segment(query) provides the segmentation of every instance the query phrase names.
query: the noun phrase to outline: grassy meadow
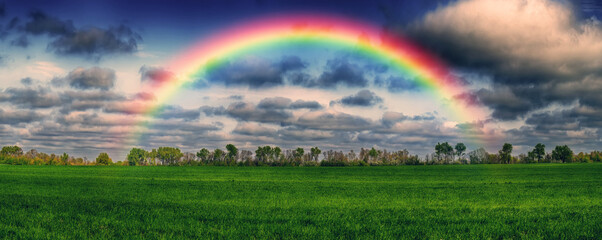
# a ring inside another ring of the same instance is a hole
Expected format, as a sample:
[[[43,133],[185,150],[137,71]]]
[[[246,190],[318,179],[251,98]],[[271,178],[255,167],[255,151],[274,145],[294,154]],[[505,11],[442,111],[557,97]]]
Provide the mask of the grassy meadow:
[[[28,166],[0,165],[0,237],[6,238],[63,239],[99,238],[104,239],[125,238],[129,239],[144,238],[244,238],[311,239],[334,238],[339,239],[362,238],[397,239],[421,238],[438,239],[504,239],[508,238],[547,239],[599,239],[602,235],[602,164],[520,164],[514,165],[458,165],[330,168],[324,167],[114,167],[86,166]]]

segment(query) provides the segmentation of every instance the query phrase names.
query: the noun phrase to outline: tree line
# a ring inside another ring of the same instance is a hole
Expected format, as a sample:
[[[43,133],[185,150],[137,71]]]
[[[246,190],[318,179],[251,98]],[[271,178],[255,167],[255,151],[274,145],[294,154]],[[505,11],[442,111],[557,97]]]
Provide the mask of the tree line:
[[[348,152],[330,150],[324,151],[317,147],[312,147],[307,151],[303,148],[282,150],[280,147],[260,146],[253,152],[248,150],[239,150],[234,144],[227,144],[224,150],[218,148],[211,151],[203,147],[197,153],[183,152],[178,148],[172,147],[160,147],[149,151],[139,148],[132,148],[124,160],[115,162],[111,159],[107,153],[100,153],[94,161],[89,161],[85,158],[76,158],[66,153],[61,155],[41,153],[34,149],[25,152],[18,146],[4,146],[0,152],[0,164],[29,165],[109,165],[150,166],[159,165],[182,166],[379,166],[412,165],[457,164],[500,164],[541,163],[602,162],[602,152],[596,151],[575,154],[567,145],[557,146],[550,152],[546,153],[544,144],[539,143],[530,151],[526,154],[512,155],[513,145],[506,142],[497,153],[488,153],[482,148],[466,153],[466,145],[460,142],[453,146],[447,142],[435,144],[434,152],[421,158],[417,155],[410,154],[408,150],[390,151],[373,148],[369,149],[362,148],[358,153],[352,150]]]

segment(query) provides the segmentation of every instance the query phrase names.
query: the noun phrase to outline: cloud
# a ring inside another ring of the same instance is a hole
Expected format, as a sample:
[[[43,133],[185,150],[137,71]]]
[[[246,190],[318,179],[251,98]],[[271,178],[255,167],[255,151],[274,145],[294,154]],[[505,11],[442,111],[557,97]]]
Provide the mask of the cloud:
[[[292,109],[290,110],[299,109],[310,109],[314,110],[318,109],[322,109],[323,107],[322,105],[315,101],[296,100],[294,103],[290,98],[278,97],[274,97],[272,98],[265,98],[260,101],[257,107],[263,109]]]
[[[390,127],[399,122],[408,121],[428,121],[435,120],[435,118],[432,114],[426,113],[428,114],[422,115],[408,116],[402,113],[398,112],[397,112],[388,111],[383,113],[383,115],[381,119],[381,123],[386,127]]]
[[[44,13],[40,11],[34,11],[29,14],[30,21],[25,24],[24,29],[27,32],[36,35],[47,34],[51,36],[60,36],[72,34],[76,30],[71,21],[63,21],[57,18],[49,16]]]
[[[225,112],[232,117],[244,121],[251,121],[269,123],[277,123],[284,124],[290,121],[292,116],[290,112],[279,109],[270,109],[258,108],[252,104],[243,102],[237,102],[229,105]]]
[[[373,92],[366,89],[360,91],[354,95],[344,97],[341,99],[330,103],[332,105],[336,103],[348,106],[352,106],[369,107],[383,102],[382,98],[378,96]]]
[[[467,0],[454,2],[429,13],[419,20],[405,29],[405,34],[431,49],[449,63],[458,68],[471,70],[490,76],[494,84],[494,89],[484,89],[476,92],[479,101],[494,110],[494,117],[503,120],[511,120],[526,115],[531,111],[543,108],[553,103],[567,104],[577,100],[582,104],[591,105],[584,97],[595,95],[599,90],[598,84],[586,89],[579,85],[589,79],[599,79],[602,74],[602,61],[598,61],[602,53],[602,24],[596,19],[579,20],[571,6],[560,1],[542,0],[510,0],[506,1],[484,0]],[[507,96],[509,103],[502,103]],[[581,87],[580,91],[573,90]]]
[[[284,109],[288,108],[292,101],[291,99],[282,97],[274,97],[272,98],[265,98],[261,100],[257,106],[258,108],[267,109]]]
[[[137,51],[137,43],[143,39],[128,27],[123,25],[115,27],[110,27],[106,29],[91,27],[84,29],[80,29],[68,35],[62,35],[48,45],[49,49],[60,55],[76,55],[83,56],[97,60],[106,55],[117,54],[130,54]]]
[[[21,84],[26,85],[24,86],[28,86],[32,84],[33,83],[33,79],[32,79],[28,77],[24,78],[20,80]]]
[[[296,100],[296,101],[290,104],[289,107],[289,108],[294,109],[310,109],[314,110],[321,109],[324,107],[321,104],[316,101],[310,101],[300,100]]]
[[[226,109],[222,106],[217,107],[209,106],[203,106],[198,109],[205,114],[207,116],[218,116],[225,115],[226,113]]]
[[[277,133],[276,129],[266,127],[261,125],[261,124],[249,122],[239,122],[233,131],[233,133],[238,134],[252,136],[273,136],[277,134]]]
[[[326,70],[316,79],[310,77],[309,75],[299,74],[293,75],[290,82],[295,85],[299,85],[309,87],[330,88],[334,88],[341,85],[351,87],[363,87],[367,86],[368,80],[365,78],[364,73],[361,67],[342,58],[327,61]]]
[[[32,11],[29,16],[30,20],[24,25],[24,32],[34,35],[40,35],[45,34],[54,38],[48,45],[47,49],[59,55],[66,55],[81,56],[92,59],[98,60],[107,55],[120,54],[130,54],[137,51],[138,44],[142,39],[140,35],[127,26],[121,25],[115,27],[103,28],[92,26],[79,29],[75,27],[71,21],[64,21],[55,17],[49,16],[40,11]]]
[[[278,133],[282,139],[290,141],[316,141],[330,139],[334,138],[335,134],[331,131],[327,131],[307,129],[301,129],[293,127],[289,127],[278,130]]]
[[[105,68],[94,67],[86,69],[81,67],[79,67],[70,72],[62,81],[67,82],[71,87],[79,89],[97,89],[108,90],[114,87],[115,80],[115,71],[111,69]]]
[[[22,35],[17,38],[16,38],[9,43],[13,46],[15,46],[25,48],[27,48],[30,44],[29,40],[28,40],[27,36],[23,35]]]
[[[171,79],[174,75],[173,73],[162,68],[143,65],[140,69],[139,72],[141,76],[141,81],[143,82],[148,81],[154,83],[162,83]]]
[[[200,115],[200,110],[198,109],[184,109],[181,107],[177,106],[173,106],[169,105],[171,106],[166,106],[159,110],[157,114],[154,116],[156,117],[164,119],[170,119],[174,118],[177,119],[181,119],[189,121],[199,119]]]
[[[375,85],[380,87],[384,87],[386,88],[391,92],[401,92],[408,91],[408,92],[421,90],[415,79],[409,79],[405,77],[400,77],[390,76],[389,78],[383,79],[379,78],[375,79]]]
[[[61,105],[61,101],[58,95],[49,91],[49,90],[41,88],[8,88],[1,92],[0,93],[0,102],[7,102],[19,107],[26,108],[49,108]]]
[[[7,111],[3,109],[0,109],[0,124],[16,125],[17,124],[28,123],[41,120],[44,116],[34,111],[26,111],[22,110],[16,111]]]
[[[282,72],[286,72],[290,71],[299,70],[305,69],[307,66],[307,64],[301,60],[301,58],[297,56],[283,56],[278,64],[279,68]]]
[[[284,84],[285,74],[292,71],[304,69],[307,65],[302,62],[300,58],[295,56],[285,56],[279,61],[273,63],[265,59],[256,57],[249,56],[229,62],[222,63],[216,68],[211,70],[208,74],[207,78],[210,83],[223,83],[227,86],[238,85],[248,86],[252,88],[261,88],[278,86]]]
[[[345,113],[330,110],[326,111],[314,111],[308,112],[300,116],[298,120],[294,124],[299,127],[312,129],[319,130],[334,130],[353,131],[357,131],[369,129],[373,126],[372,122],[368,119],[363,118],[358,116],[355,116]]]

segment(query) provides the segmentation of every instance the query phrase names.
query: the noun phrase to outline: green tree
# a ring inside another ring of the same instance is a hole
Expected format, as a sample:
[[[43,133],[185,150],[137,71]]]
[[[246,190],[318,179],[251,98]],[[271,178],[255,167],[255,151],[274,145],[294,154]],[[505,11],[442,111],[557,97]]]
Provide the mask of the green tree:
[[[317,147],[314,147],[310,149],[311,155],[313,160],[317,162],[319,156],[322,151]]]
[[[533,152],[533,157],[538,161],[536,162],[540,162],[544,159],[545,155],[545,145],[541,143],[538,143],[534,148],[532,152]]]
[[[564,146],[556,146],[552,153],[552,157],[553,159],[562,161],[563,163],[572,162],[573,158],[573,151],[566,145],[562,145]]]
[[[512,144],[506,143],[505,142],[501,150],[499,151],[499,155],[501,163],[510,163],[512,158],[511,154],[512,152],[513,147]]]
[[[275,147],[273,148],[274,160],[278,161],[280,158],[280,156],[282,151],[280,147]]]
[[[214,161],[218,162],[222,160],[222,156],[224,156],[224,151],[218,148],[214,150],[213,155],[213,161]]]
[[[370,156],[371,161],[376,161],[378,156],[380,155],[380,151],[376,150],[373,146],[370,151],[369,149],[368,155]]]
[[[464,143],[457,143],[455,147],[456,153],[456,155],[459,157],[457,158],[462,158],[463,155],[467,148]]]
[[[204,148],[202,148],[198,153],[197,151],[196,156],[204,163],[208,163],[208,158],[210,154],[210,151],[208,149]]]
[[[69,155],[67,153],[63,153],[63,155],[61,155],[61,163],[64,165],[68,165],[69,161]]]
[[[4,146],[0,152],[0,155],[6,155],[15,157],[20,156],[24,153],[23,152],[22,149],[18,146]]]
[[[146,150],[139,148],[132,148],[127,156],[127,160],[129,165],[132,166],[139,165],[143,165],[148,155],[148,153]]]
[[[229,160],[232,161],[236,161],[236,158],[238,154],[238,149],[232,144],[228,144],[227,143],[226,148],[228,152],[227,155]]]
[[[304,153],[304,149],[302,148],[297,148],[294,152],[294,154],[293,154],[295,158],[300,159],[302,156],[303,158]]]
[[[162,164],[167,165],[176,165],[180,159],[183,155],[179,148],[167,147],[159,147],[157,151],[157,157],[161,160]]]
[[[435,147],[435,151],[438,159],[441,160],[442,156],[446,161],[446,163],[449,159],[451,155],[452,157],[454,149],[448,142],[443,142],[445,143],[437,143],[437,145]]]
[[[109,156],[108,154],[103,152],[104,153],[100,153],[98,157],[96,159],[96,164],[99,165],[108,165],[112,164],[112,160]]]

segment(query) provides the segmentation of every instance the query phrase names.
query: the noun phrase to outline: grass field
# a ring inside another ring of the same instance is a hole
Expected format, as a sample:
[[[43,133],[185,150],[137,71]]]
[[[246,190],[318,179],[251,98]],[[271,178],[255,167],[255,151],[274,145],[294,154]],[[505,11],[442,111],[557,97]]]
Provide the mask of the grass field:
[[[307,239],[328,238],[421,238],[444,239],[500,238],[593,239],[602,238],[602,164],[530,164],[526,165],[469,165],[329,168],[307,167],[286,168],[274,167],[118,167],[18,166],[0,165],[0,236],[11,238],[108,238],[303,238]]]

